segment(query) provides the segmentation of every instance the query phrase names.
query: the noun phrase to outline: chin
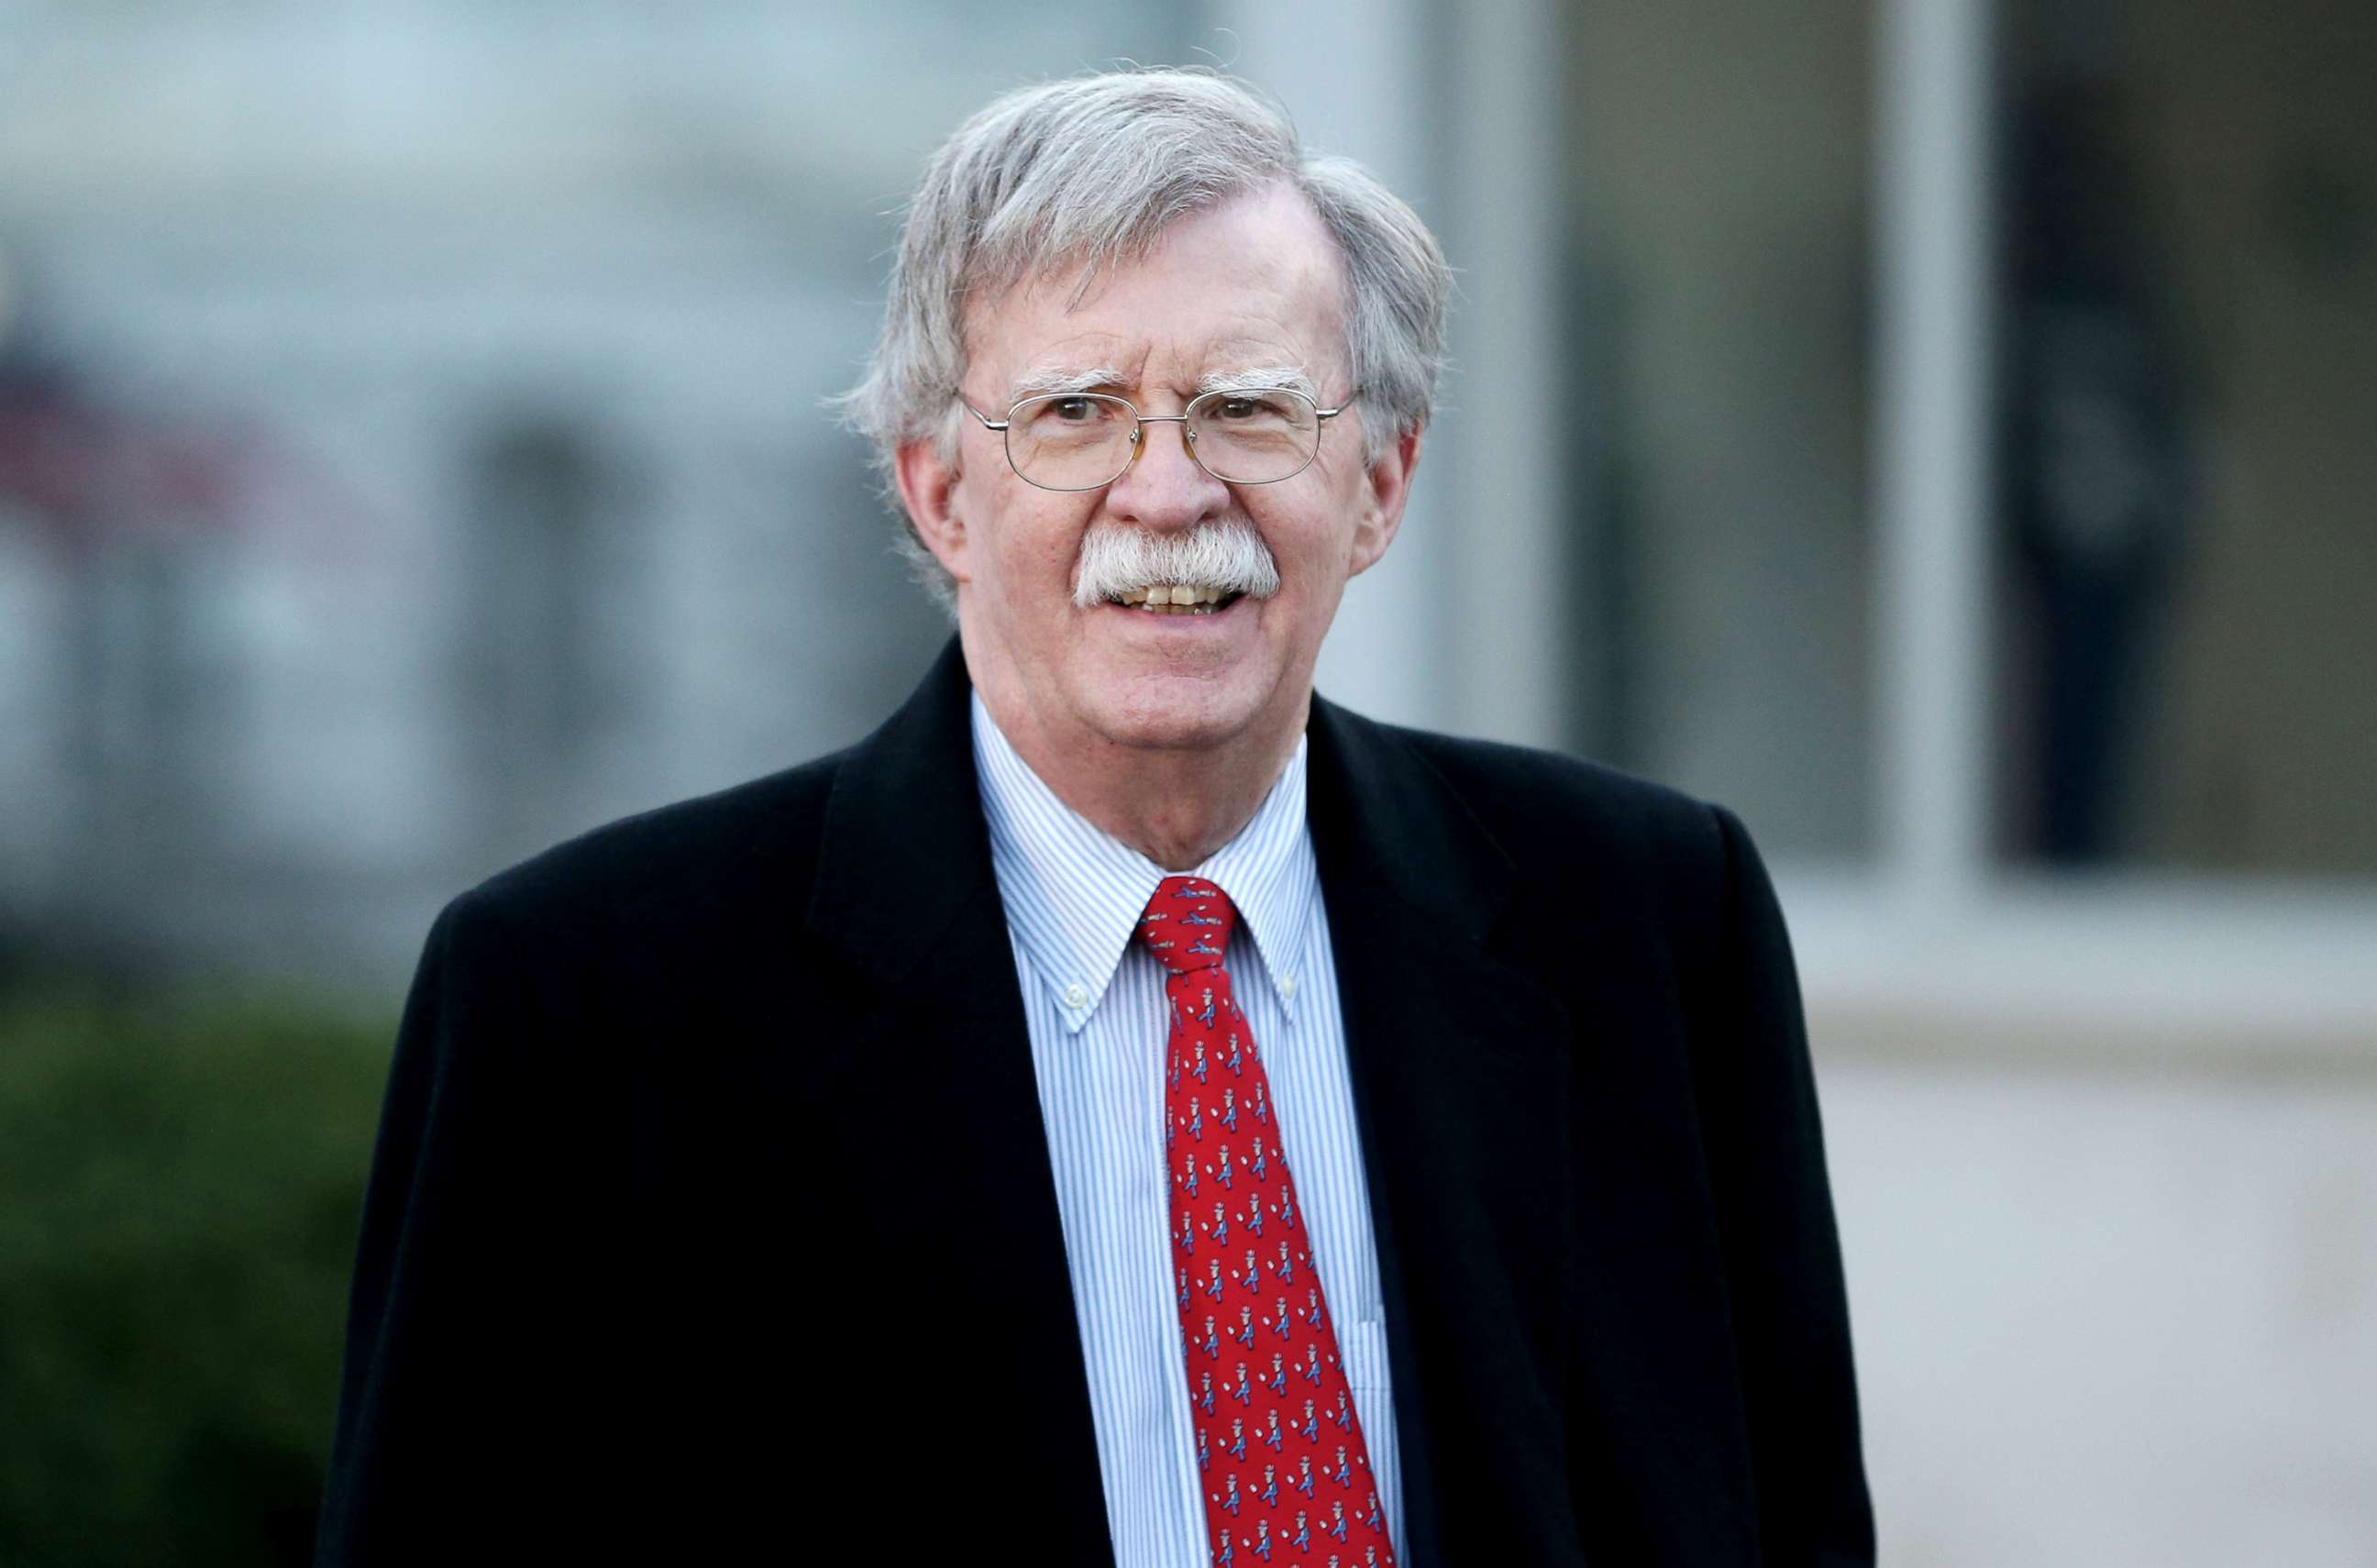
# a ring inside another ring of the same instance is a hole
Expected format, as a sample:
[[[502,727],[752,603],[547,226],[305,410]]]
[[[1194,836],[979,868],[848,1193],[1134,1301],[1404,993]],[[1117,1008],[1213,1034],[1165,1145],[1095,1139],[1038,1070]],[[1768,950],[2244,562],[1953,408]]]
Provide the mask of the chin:
[[[1221,747],[1241,736],[1260,719],[1261,705],[1254,693],[1236,689],[1238,683],[1158,676],[1133,682],[1124,690],[1104,694],[1106,700],[1093,704],[1093,727],[1114,744],[1145,749],[1201,749]]]

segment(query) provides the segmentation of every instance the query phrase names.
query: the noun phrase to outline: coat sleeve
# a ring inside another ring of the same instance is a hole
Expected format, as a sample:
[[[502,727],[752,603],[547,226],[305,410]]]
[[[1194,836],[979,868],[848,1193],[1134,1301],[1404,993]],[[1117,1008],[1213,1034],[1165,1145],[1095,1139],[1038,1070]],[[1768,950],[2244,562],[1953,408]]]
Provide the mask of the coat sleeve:
[[[519,976],[532,967],[476,892],[449,904],[432,928],[400,1023],[374,1157],[352,1283],[337,1424],[317,1538],[319,1565],[411,1563],[489,1555],[518,1561],[551,1560],[592,1481],[561,1458],[587,1373],[579,1342],[585,1304],[572,1287],[570,1202],[559,1131],[569,1117],[552,1059],[554,1023],[531,1004]]]
[[[1713,1035],[1695,1053],[1695,1083],[1718,1216],[1756,1485],[1764,1562],[1773,1568],[1872,1564],[1875,1553],[1871,1511],[1862,1461],[1844,1277],[1828,1180],[1803,1009],[1786,927],[1770,879],[1743,825],[1730,811],[1713,806],[1723,852],[1725,890]]]

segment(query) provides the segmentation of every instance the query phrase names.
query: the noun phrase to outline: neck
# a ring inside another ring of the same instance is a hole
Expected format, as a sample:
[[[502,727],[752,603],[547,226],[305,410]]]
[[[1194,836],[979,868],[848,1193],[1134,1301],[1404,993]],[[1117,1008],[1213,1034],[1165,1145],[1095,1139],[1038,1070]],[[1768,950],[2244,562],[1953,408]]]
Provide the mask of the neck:
[[[1232,839],[1252,819],[1291,758],[1308,715],[1309,688],[1279,721],[1257,724],[1218,747],[1168,748],[1124,745],[1090,733],[1058,733],[1001,680],[976,676],[976,689],[1009,746],[1069,808],[1170,873],[1193,869]]]

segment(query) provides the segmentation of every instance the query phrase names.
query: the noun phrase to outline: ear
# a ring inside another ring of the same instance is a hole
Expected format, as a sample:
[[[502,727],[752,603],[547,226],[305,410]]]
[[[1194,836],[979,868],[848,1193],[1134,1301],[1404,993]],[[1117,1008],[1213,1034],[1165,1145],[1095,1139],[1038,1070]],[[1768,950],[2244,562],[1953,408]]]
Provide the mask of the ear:
[[[1349,566],[1349,576],[1360,574],[1382,557],[1399,529],[1408,497],[1411,478],[1421,450],[1421,430],[1405,431],[1366,472],[1362,512],[1356,527]]]
[[[903,442],[894,453],[894,478],[904,508],[920,538],[946,570],[959,582],[971,581],[966,560],[968,540],[966,527],[956,499],[956,485],[961,475],[956,464],[944,459],[937,441],[928,437]]]

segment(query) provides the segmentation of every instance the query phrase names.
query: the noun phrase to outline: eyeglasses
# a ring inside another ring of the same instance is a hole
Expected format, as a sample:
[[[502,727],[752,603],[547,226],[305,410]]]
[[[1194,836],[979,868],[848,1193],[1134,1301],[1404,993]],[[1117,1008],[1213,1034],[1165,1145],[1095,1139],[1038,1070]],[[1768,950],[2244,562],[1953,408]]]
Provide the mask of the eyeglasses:
[[[1315,461],[1324,423],[1341,413],[1360,394],[1357,388],[1338,407],[1322,409],[1304,392],[1282,389],[1212,390],[1193,399],[1180,415],[1143,415],[1124,398],[1096,393],[1056,393],[1027,397],[1012,405],[1004,420],[992,420],[961,396],[958,401],[988,430],[1003,434],[1007,458],[1017,475],[1038,487],[1059,492],[1094,491],[1121,478],[1141,449],[1148,423],[1180,423],[1188,453],[1205,473],[1227,484],[1273,484],[1295,476]]]

